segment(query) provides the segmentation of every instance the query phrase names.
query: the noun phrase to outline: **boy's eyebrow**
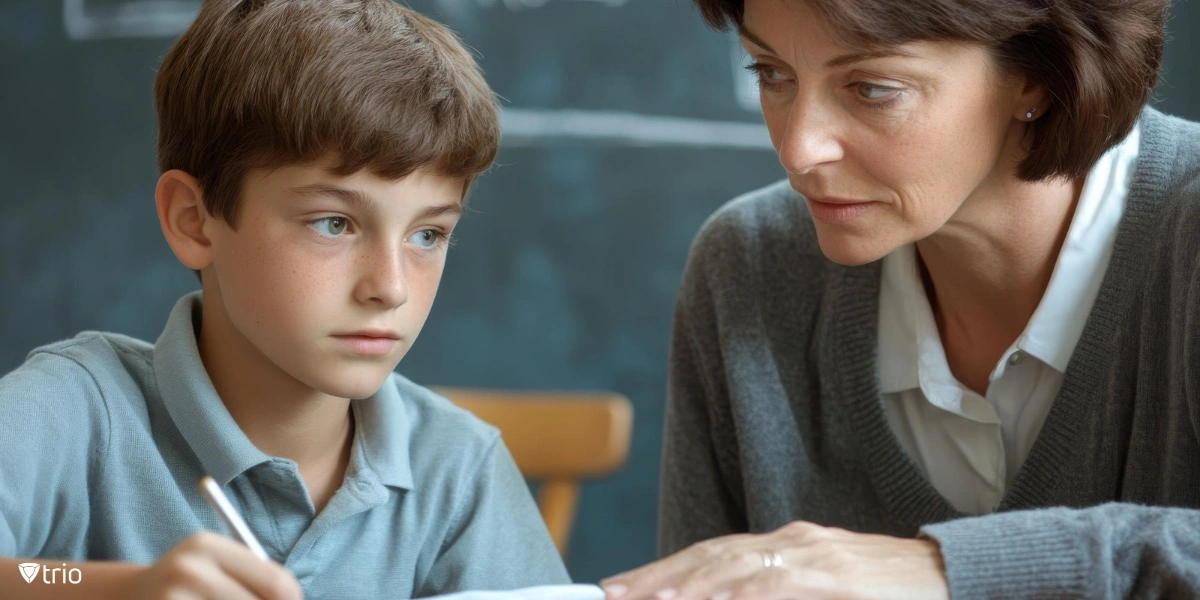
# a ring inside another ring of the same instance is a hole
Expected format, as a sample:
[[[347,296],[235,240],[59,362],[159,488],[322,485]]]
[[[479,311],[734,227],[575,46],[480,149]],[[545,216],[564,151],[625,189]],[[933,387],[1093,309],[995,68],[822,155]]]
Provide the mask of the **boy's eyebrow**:
[[[461,202],[449,204],[430,206],[425,208],[417,217],[419,219],[435,218],[444,214],[453,214],[460,217],[463,214],[464,210]]]
[[[365,211],[372,211],[376,209],[374,201],[366,194],[360,190],[350,189],[328,184],[310,184],[290,189],[288,194],[298,198],[321,196],[330,196],[338,198],[350,205]],[[464,211],[461,201],[449,204],[429,206],[417,215],[418,219],[434,218],[449,213],[460,217]]]
[[[825,62],[824,67],[828,70],[871,59],[895,56],[915,57],[916,55],[896,48],[853,52],[835,57]],[[739,25],[738,30],[739,35],[771,53],[778,55],[778,53],[768,45],[758,36],[749,31],[744,25]]]
[[[323,196],[331,196],[337,198],[350,205],[365,211],[371,211],[375,210],[374,202],[368,195],[357,189],[350,189],[328,184],[311,184],[289,189],[289,195],[298,198],[307,198]]]

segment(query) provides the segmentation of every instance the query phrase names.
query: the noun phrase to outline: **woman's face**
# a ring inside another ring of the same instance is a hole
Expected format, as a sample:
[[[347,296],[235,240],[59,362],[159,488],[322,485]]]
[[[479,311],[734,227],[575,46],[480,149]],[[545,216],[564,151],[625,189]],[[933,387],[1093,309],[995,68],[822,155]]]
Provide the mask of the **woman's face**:
[[[985,47],[949,42],[920,42],[903,45],[885,53],[865,53],[837,44],[817,12],[798,0],[745,0],[742,39],[761,81],[761,103],[767,127],[793,188],[806,197],[824,255],[841,264],[861,264],[879,259],[897,247],[928,237],[954,218],[966,204],[1003,194],[1004,188],[1015,182],[1015,167],[1023,156],[1024,113],[1038,105],[1022,79],[1001,76]]]

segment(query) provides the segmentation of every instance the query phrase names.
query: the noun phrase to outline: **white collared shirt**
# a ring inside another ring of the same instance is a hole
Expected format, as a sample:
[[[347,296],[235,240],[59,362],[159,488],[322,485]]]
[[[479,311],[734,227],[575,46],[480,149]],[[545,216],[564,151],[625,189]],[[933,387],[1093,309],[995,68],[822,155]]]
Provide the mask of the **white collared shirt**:
[[[964,387],[951,373],[918,268],[915,246],[910,244],[893,251],[883,259],[879,305],[878,366],[884,409],[897,440],[941,495],[956,509],[967,514],[982,514],[994,511],[1030,450],[1062,383],[1063,375],[1093,305],[1112,252],[1138,150],[1140,127],[1136,126],[1128,137],[1101,157],[1087,177],[1060,254],[1045,293],[1022,334],[1004,354],[990,375],[986,397]]]

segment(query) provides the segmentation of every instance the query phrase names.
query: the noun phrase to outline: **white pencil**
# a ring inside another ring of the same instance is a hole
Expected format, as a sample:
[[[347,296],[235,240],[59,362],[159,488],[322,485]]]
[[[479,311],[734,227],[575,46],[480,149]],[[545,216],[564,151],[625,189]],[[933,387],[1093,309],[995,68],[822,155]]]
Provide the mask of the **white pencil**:
[[[216,481],[209,476],[204,476],[200,481],[200,489],[203,496],[218,514],[236,538],[244,544],[257,556],[264,561],[270,559],[247,525],[231,504]]]

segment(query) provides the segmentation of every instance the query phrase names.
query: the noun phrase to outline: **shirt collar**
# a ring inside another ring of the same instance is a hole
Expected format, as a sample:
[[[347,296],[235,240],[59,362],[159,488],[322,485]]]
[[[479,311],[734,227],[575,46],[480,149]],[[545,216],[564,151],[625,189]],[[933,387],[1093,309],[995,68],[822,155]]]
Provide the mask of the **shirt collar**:
[[[881,270],[879,350],[880,391],[888,395],[920,388],[927,401],[944,410],[981,422],[995,422],[994,416],[987,413],[980,404],[968,401],[965,388],[958,383],[950,369],[920,275],[915,245],[908,244],[885,256]]]
[[[1123,215],[1140,139],[1140,124],[1137,124],[1126,138],[1103,155],[1089,172],[1080,195],[1073,217],[1046,290],[1016,346],[1059,372],[1064,373],[1090,314],[1108,266],[1120,221]]]
[[[391,375],[374,395],[365,399],[352,401],[351,406],[354,413],[356,425],[356,439],[368,468],[376,474],[382,484],[407,490],[413,489],[413,479],[409,452],[410,422],[403,399],[395,382],[395,375]]]
[[[879,347],[878,355],[881,391],[886,394],[919,388],[919,354],[923,343],[928,343],[930,336],[918,326],[925,322],[924,313],[930,313],[917,266],[915,246],[909,244],[896,249],[882,260],[879,308],[880,312],[878,341]]]
[[[223,486],[248,469],[272,459],[252,443],[236,423],[217,394],[201,360],[195,336],[200,323],[202,301],[200,292],[195,292],[180,298],[171,312],[166,325],[155,345],[153,358],[155,375],[162,401],[176,426],[203,465],[205,472]]]
[[[224,486],[248,469],[273,459],[257,448],[239,427],[217,394],[200,358],[196,338],[201,318],[202,296],[199,291],[183,297],[176,303],[154,348],[154,369],[160,397],[174,423],[202,464],[206,473]],[[409,455],[409,419],[393,377],[389,376],[380,390],[368,398],[351,401],[355,422],[355,449],[360,451],[366,471],[358,476],[375,475],[383,485],[411,489],[413,485]]]

